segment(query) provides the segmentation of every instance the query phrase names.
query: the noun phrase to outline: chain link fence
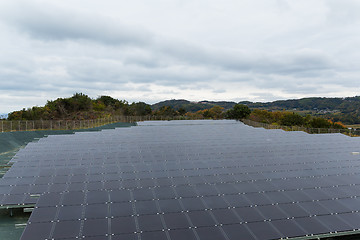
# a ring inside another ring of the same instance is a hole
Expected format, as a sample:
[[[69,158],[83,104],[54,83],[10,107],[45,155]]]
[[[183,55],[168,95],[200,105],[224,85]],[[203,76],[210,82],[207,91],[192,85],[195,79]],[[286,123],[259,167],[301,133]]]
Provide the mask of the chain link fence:
[[[45,130],[73,130],[86,129],[98,127],[113,123],[120,122],[131,123],[141,121],[164,120],[201,120],[202,118],[183,116],[161,116],[150,115],[146,116],[116,116],[105,118],[86,120],[26,120],[16,121],[0,120],[0,132],[30,131]],[[257,127],[261,127],[267,129],[281,129],[287,131],[303,131],[311,134],[340,133],[351,136],[360,136],[360,130],[354,129],[344,129],[322,128],[310,128],[298,126],[283,126],[257,122],[247,119],[243,119],[242,122],[250,126]]]
[[[16,121],[0,120],[0,132],[30,131],[45,130],[71,130],[86,129],[98,127],[109,124],[117,122],[122,122],[131,123],[140,121],[161,120],[189,120],[200,119],[198,118],[193,118],[185,116],[152,116],[116,116],[105,118],[94,119],[88,120],[22,120]]]
[[[335,133],[339,133],[344,134],[350,136],[360,136],[360,130],[354,129],[344,129],[324,128],[310,128],[298,126],[286,126],[276,125],[264,123],[257,122],[247,119],[242,119],[241,121],[247,125],[255,127],[261,127],[267,129],[281,129],[287,131],[302,131],[311,134],[318,134]]]
[[[97,127],[123,120],[116,117],[110,117],[112,118],[107,118],[88,120],[34,120],[10,121],[4,120],[0,121],[0,128],[1,132],[27,131],[46,130],[72,130],[92,128]]]

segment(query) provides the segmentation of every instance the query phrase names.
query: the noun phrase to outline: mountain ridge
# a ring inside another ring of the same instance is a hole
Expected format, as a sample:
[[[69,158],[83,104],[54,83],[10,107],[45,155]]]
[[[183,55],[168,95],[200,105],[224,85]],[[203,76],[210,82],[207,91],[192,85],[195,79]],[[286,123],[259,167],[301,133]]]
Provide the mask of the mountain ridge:
[[[273,101],[269,102],[260,102],[242,101],[238,102],[232,101],[210,101],[206,100],[198,101],[191,101],[183,99],[174,99],[161,101],[157,103],[151,105],[152,109],[156,110],[163,106],[168,106],[172,107],[176,110],[183,105],[217,105],[225,108],[226,109],[232,108],[236,104],[242,104],[246,105],[251,108],[264,108],[272,110],[282,109],[291,110],[295,108],[302,110],[343,110],[347,109],[350,105],[354,105],[354,109],[360,106],[360,96],[356,96],[352,97],[347,97],[343,98],[337,97],[330,98],[326,97],[312,97],[296,99],[278,100]],[[201,107],[197,110],[203,110],[203,107]]]
[[[360,124],[360,96],[355,96],[353,97],[312,97],[296,99],[280,100],[269,102],[261,102],[241,101],[237,103],[247,105],[251,109],[262,109],[272,111],[289,111],[298,112],[304,115],[309,114],[309,115],[320,116],[336,121],[340,121],[349,124]],[[237,102],[230,101],[209,101],[205,100],[197,102],[192,102],[184,99],[178,100],[173,99],[171,100],[167,100],[151,105],[152,110],[156,110],[164,106],[169,106],[177,110],[183,107],[186,111],[195,112],[201,110],[209,109],[216,105],[223,107],[225,111],[232,108]]]

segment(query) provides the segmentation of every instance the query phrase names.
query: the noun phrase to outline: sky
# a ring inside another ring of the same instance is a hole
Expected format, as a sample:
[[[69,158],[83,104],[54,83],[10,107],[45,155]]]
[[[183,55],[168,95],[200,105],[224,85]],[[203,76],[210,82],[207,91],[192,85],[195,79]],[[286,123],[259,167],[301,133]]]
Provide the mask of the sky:
[[[105,95],[130,102],[144,101],[150,104],[169,99],[186,99],[191,101],[212,100],[241,101],[245,100],[266,102],[283,99],[296,99],[306,97],[347,97],[360,95],[360,0],[354,0],[190,0],[51,0],[0,0],[0,114],[35,106],[43,106],[47,100],[54,100],[60,97],[69,97],[79,91],[93,98]]]

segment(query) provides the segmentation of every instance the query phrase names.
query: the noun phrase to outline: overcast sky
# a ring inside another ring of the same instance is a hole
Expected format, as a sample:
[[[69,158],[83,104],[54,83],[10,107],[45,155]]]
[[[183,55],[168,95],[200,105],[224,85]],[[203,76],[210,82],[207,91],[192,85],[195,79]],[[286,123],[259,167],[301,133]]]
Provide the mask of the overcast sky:
[[[340,97],[360,95],[360,0],[354,0],[146,0],[51,0],[0,0],[0,114],[36,105],[43,106],[47,100],[53,100],[59,97],[70,97],[73,93],[82,92],[94,98],[101,95],[109,95],[120,100],[154,102],[169,99],[207,100],[254,101],[267,101],[314,96],[331,97]]]

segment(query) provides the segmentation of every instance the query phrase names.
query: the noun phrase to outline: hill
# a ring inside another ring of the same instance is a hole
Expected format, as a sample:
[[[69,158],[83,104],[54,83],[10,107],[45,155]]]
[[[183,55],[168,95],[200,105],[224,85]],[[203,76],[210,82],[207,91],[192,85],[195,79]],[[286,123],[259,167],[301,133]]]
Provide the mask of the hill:
[[[227,110],[233,108],[236,103],[237,102],[219,101],[207,101],[193,102],[186,100],[182,99],[178,100],[172,99],[174,100],[170,100],[162,101],[158,103],[151,105],[151,108],[156,111],[157,110],[164,106],[168,106],[173,108],[174,110],[178,110],[181,108],[185,109],[186,112],[196,112],[201,110],[210,109],[215,106],[219,106],[224,108],[224,110]]]
[[[350,103],[358,102],[360,105],[360,97],[338,98],[326,98],[314,97],[312,98],[293,99],[289,100],[281,100],[270,102],[263,103],[261,102],[256,102],[254,103],[246,101],[239,103],[245,104],[252,108],[263,108],[276,110],[281,109],[293,109],[295,108],[299,110],[331,110],[348,109]]]
[[[282,100],[271,102],[264,103],[258,102],[254,102],[256,103],[245,101],[239,103],[247,105],[251,109],[280,110],[294,111],[299,113],[325,117],[326,118],[331,119],[336,122],[340,121],[346,124],[360,124],[360,96],[354,96],[356,97],[338,98],[323,98],[319,97],[296,99],[286,100]]]

